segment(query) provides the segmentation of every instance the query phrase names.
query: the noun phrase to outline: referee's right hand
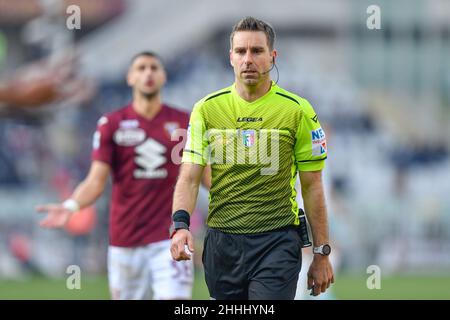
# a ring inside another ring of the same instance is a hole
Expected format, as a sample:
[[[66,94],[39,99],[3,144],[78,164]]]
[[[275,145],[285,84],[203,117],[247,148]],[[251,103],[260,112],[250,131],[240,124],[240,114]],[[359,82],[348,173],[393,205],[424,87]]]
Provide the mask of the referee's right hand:
[[[193,237],[190,231],[185,229],[180,229],[176,231],[171,240],[171,245],[170,249],[171,253],[173,259],[177,261],[186,260],[191,260],[191,254],[194,252]],[[185,249],[186,244],[190,252],[189,254]]]

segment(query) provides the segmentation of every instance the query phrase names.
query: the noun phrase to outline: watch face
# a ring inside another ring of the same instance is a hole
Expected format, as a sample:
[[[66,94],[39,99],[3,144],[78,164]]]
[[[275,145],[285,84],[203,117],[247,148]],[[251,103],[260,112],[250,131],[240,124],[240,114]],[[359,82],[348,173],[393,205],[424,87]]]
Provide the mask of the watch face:
[[[331,247],[329,245],[325,245],[322,247],[322,251],[324,255],[329,255],[331,252]]]

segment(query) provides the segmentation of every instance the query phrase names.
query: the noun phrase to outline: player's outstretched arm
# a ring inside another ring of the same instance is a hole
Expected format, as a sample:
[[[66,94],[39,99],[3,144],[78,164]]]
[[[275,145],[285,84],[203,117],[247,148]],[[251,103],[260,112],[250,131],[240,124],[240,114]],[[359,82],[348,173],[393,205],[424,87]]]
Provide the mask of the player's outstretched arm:
[[[173,212],[183,210],[190,214],[191,214],[195,208],[199,187],[202,177],[204,167],[200,165],[187,163],[183,163],[181,166],[180,172],[174,193]],[[172,238],[170,249],[173,259],[178,261],[183,260],[191,260],[190,254],[185,251],[185,245],[188,246],[189,251],[193,252],[194,250],[193,238],[191,232],[186,229],[178,229]]]
[[[58,61],[50,61],[50,59],[41,60],[24,66],[19,69],[4,82],[0,84],[0,107],[4,106],[11,108],[32,107],[37,108],[52,103],[75,97],[81,100],[88,98],[93,91],[83,85],[88,81],[77,76],[76,63],[77,56],[72,53],[68,53],[63,55]]]
[[[94,203],[103,192],[105,188],[108,179],[110,168],[108,164],[98,161],[93,161],[88,175],[77,187],[70,198],[61,204],[50,204],[38,205],[35,211],[48,214],[45,217],[40,223],[41,226],[47,228],[63,228],[73,213]]]
[[[322,171],[312,171],[310,172],[300,172],[300,177],[302,193],[306,214],[311,227],[313,238],[314,247],[329,243],[327,213],[326,209],[324,191],[322,181]],[[328,256],[323,256],[319,254],[315,254],[308,272],[308,289],[312,289],[312,295],[316,296],[326,291],[330,284],[334,282],[334,277],[332,268]]]

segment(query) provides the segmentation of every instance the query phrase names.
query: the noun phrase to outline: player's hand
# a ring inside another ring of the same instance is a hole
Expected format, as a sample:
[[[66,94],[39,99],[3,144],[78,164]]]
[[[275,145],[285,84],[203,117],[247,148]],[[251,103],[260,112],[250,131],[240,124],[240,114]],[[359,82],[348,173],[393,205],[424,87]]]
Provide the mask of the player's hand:
[[[334,283],[334,276],[332,268],[328,256],[323,256],[315,254],[307,275],[308,277],[308,290],[312,289],[311,293],[313,296],[317,296],[321,293],[324,293],[331,283]]]
[[[68,209],[63,207],[62,204],[47,204],[45,205],[40,205],[36,207],[36,211],[42,213],[47,213],[47,216],[40,222],[40,226],[46,228],[61,228],[65,226],[73,212]]]
[[[42,78],[37,81],[24,81],[20,83],[13,83],[8,86],[7,89],[9,93],[8,98],[6,102],[12,106],[19,107],[34,107],[44,105],[53,102],[59,98],[60,94],[57,84],[55,84],[53,80],[46,78]]]
[[[193,237],[190,231],[185,229],[178,229],[172,238],[170,250],[173,259],[177,261],[186,260],[191,260],[191,254],[185,251],[185,245],[187,245],[190,252],[192,253],[194,252]]]
[[[90,99],[95,93],[95,87],[92,82],[78,74],[77,64],[78,58],[76,53],[71,52],[66,54],[62,54],[61,58],[40,60],[22,67],[15,71],[13,75],[7,79],[6,83],[0,88],[2,92],[2,100],[7,106],[20,108],[29,107],[37,108],[43,106],[53,103],[58,103],[64,101],[74,102],[75,104],[84,102]]]

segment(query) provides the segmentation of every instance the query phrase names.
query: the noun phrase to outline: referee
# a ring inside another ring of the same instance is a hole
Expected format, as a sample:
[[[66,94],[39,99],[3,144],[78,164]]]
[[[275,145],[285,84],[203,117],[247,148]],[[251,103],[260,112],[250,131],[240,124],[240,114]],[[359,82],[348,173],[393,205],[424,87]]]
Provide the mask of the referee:
[[[182,165],[174,195],[171,235],[171,255],[177,261],[190,259],[190,253],[184,249],[186,244],[193,253],[193,237],[189,230],[190,215],[194,210],[203,171],[206,164],[211,164],[212,172],[209,211],[207,222],[208,228],[204,243],[203,261],[207,286],[212,299],[294,299],[297,281],[301,266],[302,242],[298,232],[300,221],[294,186],[298,171],[306,214],[312,229],[314,258],[308,272],[308,287],[315,296],[323,292],[334,282],[332,268],[329,261],[328,224],[321,174],[327,154],[325,134],[312,107],[308,101],[281,88],[271,80],[269,73],[275,64],[277,52],[274,48],[275,33],[271,25],[252,17],[247,17],[238,22],[234,27],[230,37],[230,62],[235,74],[235,84],[206,96],[195,105],[191,115],[186,146],[183,154]]]

